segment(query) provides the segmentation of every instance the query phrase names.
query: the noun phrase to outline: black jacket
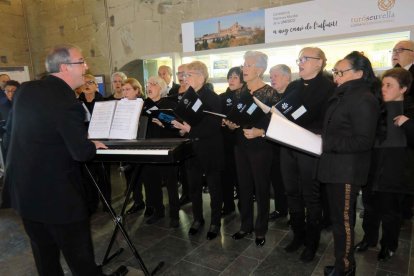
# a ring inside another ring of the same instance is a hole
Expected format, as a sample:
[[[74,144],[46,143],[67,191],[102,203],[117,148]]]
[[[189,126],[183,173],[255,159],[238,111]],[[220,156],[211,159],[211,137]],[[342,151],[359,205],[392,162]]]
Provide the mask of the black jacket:
[[[201,121],[197,124],[191,127],[188,137],[193,140],[193,149],[197,157],[200,161],[205,171],[222,169],[224,165],[223,144],[221,129],[221,117],[210,115],[204,115]],[[221,113],[221,104],[219,96],[205,85],[204,85],[197,93],[205,108],[203,109],[218,113]]]
[[[292,82],[288,85],[284,94],[287,96],[291,93],[299,93],[302,102],[307,111],[307,112],[295,121],[295,123],[306,129],[311,131],[317,134],[321,133],[323,123],[323,119],[326,109],[328,100],[333,94],[335,87],[334,83],[321,72],[314,78],[310,80],[299,79]]]
[[[13,100],[12,133],[6,165],[6,176],[5,180],[10,189],[12,206],[23,218],[34,221],[55,224],[69,223],[83,220],[88,218],[88,214],[84,190],[81,179],[80,163],[92,159],[96,151],[94,144],[87,139],[87,134],[84,124],[84,111],[71,88],[61,79],[53,76],[49,76],[42,80],[25,82],[16,93]]]
[[[387,102],[383,105],[385,106],[384,119],[380,121],[385,130],[385,135],[378,136],[374,148],[372,156],[372,162],[369,177],[369,186],[374,191],[398,193],[413,193],[414,175],[414,161],[413,157],[414,153],[413,149],[408,146],[412,141],[414,133],[414,125],[411,118],[400,127],[394,125],[394,118],[399,115],[403,114],[403,102],[396,101],[394,102]]]
[[[376,132],[376,128],[380,110],[379,106],[379,102],[371,91],[370,86],[360,79],[346,82],[335,90],[334,95],[329,99],[328,106],[324,119],[322,137],[323,152],[319,160],[318,175],[318,180],[325,183],[343,183],[355,185],[362,185],[366,184],[370,161],[371,154]]]

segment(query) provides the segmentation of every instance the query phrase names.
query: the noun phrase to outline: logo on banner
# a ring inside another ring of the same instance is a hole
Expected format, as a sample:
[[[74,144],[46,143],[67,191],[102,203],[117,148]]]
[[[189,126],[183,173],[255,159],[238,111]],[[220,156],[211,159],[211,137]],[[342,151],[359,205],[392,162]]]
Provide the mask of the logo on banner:
[[[378,0],[378,8],[383,11],[387,11],[393,8],[395,3],[395,0]]]

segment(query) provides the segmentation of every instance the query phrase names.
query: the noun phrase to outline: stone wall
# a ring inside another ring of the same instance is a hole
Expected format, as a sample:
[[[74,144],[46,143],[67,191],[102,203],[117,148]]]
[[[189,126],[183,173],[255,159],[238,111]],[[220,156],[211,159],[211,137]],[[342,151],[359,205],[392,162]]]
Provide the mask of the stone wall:
[[[19,66],[26,65],[30,66],[31,65],[29,48],[25,24],[25,20],[21,0],[0,0],[0,37],[1,35],[0,44],[0,67]]]
[[[31,65],[29,50],[32,58],[32,77],[44,72],[44,58],[48,50],[54,45],[61,43],[74,43],[82,48],[91,72],[95,74],[105,74],[109,84],[109,74],[136,59],[149,55],[182,51],[181,36],[181,23],[237,13],[306,1],[306,0],[165,0],[11,0],[0,0],[0,15],[2,19],[0,26],[3,36],[0,45],[1,55],[7,55],[9,65]],[[24,25],[27,21],[27,31]]]

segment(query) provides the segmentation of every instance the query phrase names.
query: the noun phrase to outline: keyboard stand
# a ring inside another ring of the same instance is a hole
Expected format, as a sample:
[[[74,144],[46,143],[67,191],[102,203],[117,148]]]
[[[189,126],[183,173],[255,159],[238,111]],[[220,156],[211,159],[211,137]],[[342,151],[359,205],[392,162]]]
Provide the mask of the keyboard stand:
[[[116,224],[109,244],[102,262],[102,266],[103,266],[110,262],[114,258],[122,253],[124,249],[122,248],[118,249],[113,255],[109,256],[111,250],[119,229],[123,236],[134,256],[137,260],[145,276],[146,275],[154,275],[164,264],[164,262],[160,262],[154,269],[150,274],[144,263],[137,250],[133,244],[122,223],[126,208],[128,204],[131,193],[133,188],[133,184],[138,177],[141,171],[142,165],[138,164],[132,173],[131,180],[128,186],[126,196],[120,213],[117,215],[111,205],[108,203],[86,164],[85,165],[86,171],[87,171],[104,203],[108,209],[112,217],[115,224]]]

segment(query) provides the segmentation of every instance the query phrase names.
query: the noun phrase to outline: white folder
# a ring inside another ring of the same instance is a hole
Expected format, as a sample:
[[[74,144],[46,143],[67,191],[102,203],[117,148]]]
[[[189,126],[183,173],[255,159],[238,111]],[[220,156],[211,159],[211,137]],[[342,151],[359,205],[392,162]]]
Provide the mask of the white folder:
[[[309,131],[290,121],[281,115],[273,112],[270,123],[266,133],[266,137],[271,140],[275,141],[282,144],[316,156],[320,156],[322,152],[322,141],[321,136]]]

